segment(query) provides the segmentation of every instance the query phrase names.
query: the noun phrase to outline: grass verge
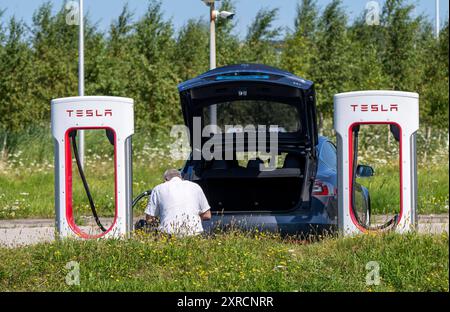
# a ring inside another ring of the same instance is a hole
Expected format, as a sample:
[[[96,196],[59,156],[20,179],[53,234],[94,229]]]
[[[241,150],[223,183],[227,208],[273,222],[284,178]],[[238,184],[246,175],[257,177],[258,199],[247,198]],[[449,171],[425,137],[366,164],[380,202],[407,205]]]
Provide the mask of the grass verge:
[[[49,129],[37,128],[25,133],[21,136],[14,138],[19,145],[10,155],[7,162],[0,161],[0,219],[29,218],[54,218],[54,184],[53,149]],[[85,172],[100,216],[112,216],[114,208],[113,187],[113,151],[103,131],[86,132],[86,157]],[[168,139],[154,138],[139,132],[133,139],[134,150],[133,157],[133,184],[135,196],[161,182],[161,176],[164,170],[170,167],[181,168],[183,161],[172,161],[170,157]],[[449,197],[448,186],[449,168],[448,154],[426,162],[418,167],[418,213],[424,214],[449,212]],[[373,165],[375,169],[375,176],[369,179],[358,179],[360,183],[367,186],[371,195],[372,208],[373,214],[384,214],[399,210],[399,184],[398,165],[380,162],[376,152],[370,151],[371,158],[365,157],[362,162]],[[73,194],[75,218],[91,214],[84,190],[73,163]],[[144,208],[142,204],[134,210],[136,215],[142,214]]]
[[[327,238],[314,244],[283,239],[262,233],[246,234],[235,232],[207,238],[202,237],[170,239],[163,237],[157,238],[144,234],[136,235],[130,240],[79,241],[69,240],[11,249],[0,248],[0,291],[449,291],[448,269],[449,263],[448,233],[438,236],[413,234],[403,235],[392,234],[359,236],[352,238]],[[65,267],[69,261],[79,262],[80,285],[66,285],[66,277],[70,270]],[[372,273],[371,261],[376,261],[379,266],[380,285],[367,285],[366,280]]]
[[[54,218],[54,186],[53,169],[51,165],[40,165],[18,167],[13,170],[0,171],[0,219],[27,218]],[[448,180],[449,168],[448,164],[436,165],[431,164],[427,166],[420,166],[418,170],[418,210],[419,214],[442,213],[449,213],[449,203]],[[398,210],[399,204],[399,190],[398,173],[392,166],[376,166],[376,175],[369,179],[359,179],[360,183],[367,186],[371,195],[372,209],[373,214],[380,214],[392,212]],[[114,208],[112,185],[113,187],[113,178],[111,168],[107,166],[108,160],[94,159],[87,162],[86,175],[100,216],[112,216]],[[137,154],[134,164],[133,183],[135,195],[160,183],[163,171],[169,167],[179,168],[183,162],[172,163],[162,156],[148,161],[144,161],[144,156]],[[90,211],[81,182],[76,171],[74,171],[74,198],[75,216],[90,215]],[[145,199],[135,210],[135,215],[143,214]]]
[[[418,167],[418,201],[417,205],[419,214],[449,214],[449,166],[447,162],[440,164],[430,164],[426,166],[422,165]],[[375,166],[375,175],[370,178],[359,178],[358,182],[368,188],[370,194],[372,210],[373,214],[391,214],[395,211],[399,212],[400,202],[400,193],[399,170],[397,165],[381,165]]]

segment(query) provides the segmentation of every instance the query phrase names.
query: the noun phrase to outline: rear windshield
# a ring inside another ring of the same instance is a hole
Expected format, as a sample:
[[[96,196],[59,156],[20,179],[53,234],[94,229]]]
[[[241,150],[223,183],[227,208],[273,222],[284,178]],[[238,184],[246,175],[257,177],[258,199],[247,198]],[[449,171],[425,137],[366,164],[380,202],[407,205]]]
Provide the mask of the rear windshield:
[[[278,132],[285,132],[290,133],[300,131],[301,128],[298,111],[296,107],[285,103],[261,100],[240,100],[238,101],[233,101],[217,103],[217,125],[225,132],[241,132],[243,128],[252,125],[256,129],[260,126],[265,126],[267,130]],[[210,124],[209,111],[209,107],[203,107],[203,116],[204,124]]]

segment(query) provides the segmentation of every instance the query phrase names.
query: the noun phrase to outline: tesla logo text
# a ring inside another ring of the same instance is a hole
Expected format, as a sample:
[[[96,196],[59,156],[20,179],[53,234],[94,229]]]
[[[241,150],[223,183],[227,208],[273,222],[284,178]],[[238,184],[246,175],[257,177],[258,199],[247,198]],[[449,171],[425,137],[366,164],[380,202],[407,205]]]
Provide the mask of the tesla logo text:
[[[359,111],[364,112],[398,112],[398,104],[354,104],[352,105],[351,105],[353,112]]]
[[[80,110],[66,110],[66,113],[67,111],[69,117],[101,117],[112,116],[112,111],[111,109],[99,110],[88,109],[86,110],[82,110],[78,109]]]

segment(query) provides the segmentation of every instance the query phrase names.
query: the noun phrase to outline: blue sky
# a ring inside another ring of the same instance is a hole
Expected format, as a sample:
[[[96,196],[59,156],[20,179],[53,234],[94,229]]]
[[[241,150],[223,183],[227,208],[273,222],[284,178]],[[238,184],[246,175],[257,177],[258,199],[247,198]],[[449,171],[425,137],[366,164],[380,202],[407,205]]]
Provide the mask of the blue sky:
[[[248,26],[260,8],[268,8],[279,7],[279,15],[275,26],[279,26],[285,28],[293,28],[296,6],[298,0],[235,0],[236,8],[236,14],[237,32],[244,35]],[[101,30],[107,30],[112,20],[119,15],[124,4],[128,2],[131,9],[135,12],[137,17],[144,11],[147,5],[147,0],[85,0],[85,10],[98,25]],[[163,10],[166,17],[171,18],[176,29],[180,27],[190,18],[195,18],[202,17],[206,19],[208,15],[208,9],[201,0],[162,0]],[[48,0],[0,0],[0,9],[6,9],[2,22],[14,15],[27,23],[31,23],[32,14],[38,6]],[[430,19],[434,19],[435,11],[435,0],[409,0],[417,6],[416,14],[425,13]],[[361,14],[368,0],[343,0],[343,4],[346,8],[349,14],[351,19]],[[449,4],[446,0],[441,0],[441,7],[440,14],[442,23],[448,18]],[[51,0],[54,5],[55,10],[60,8],[65,0]],[[324,8],[331,0],[318,0],[318,4],[320,8]],[[382,4],[385,0],[377,0]]]

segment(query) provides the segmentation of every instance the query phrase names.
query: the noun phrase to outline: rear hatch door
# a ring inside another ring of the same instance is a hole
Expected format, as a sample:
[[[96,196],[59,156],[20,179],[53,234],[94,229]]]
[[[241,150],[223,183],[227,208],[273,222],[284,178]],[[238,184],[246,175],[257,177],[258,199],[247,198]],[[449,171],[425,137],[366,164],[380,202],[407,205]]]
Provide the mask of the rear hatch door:
[[[180,99],[185,123],[190,132],[190,143],[193,148],[194,136],[200,136],[201,146],[211,138],[202,136],[194,129],[201,129],[210,124],[209,117],[209,109],[212,104],[217,106],[217,124],[221,131],[224,142],[230,138],[223,133],[238,132],[248,125],[257,127],[261,125],[266,126],[267,132],[272,131],[278,132],[278,149],[287,152],[302,153],[306,158],[306,165],[303,172],[305,179],[302,189],[302,202],[309,201],[316,172],[316,146],[318,142],[315,95],[313,82],[305,80],[287,72],[271,67],[255,64],[241,64],[215,69],[179,85]],[[194,126],[194,120],[202,124]],[[243,145],[248,146],[250,142],[245,141]],[[232,143],[234,149],[238,143]],[[260,135],[258,130],[256,141]],[[270,128],[273,124],[278,127]],[[245,140],[250,139],[246,135]],[[236,140],[237,136],[232,138]]]
[[[184,120],[192,135],[194,117],[201,117],[202,127],[209,124],[209,106],[216,105],[217,111],[218,126],[224,131],[225,123],[230,122],[234,125],[239,124],[243,127],[254,123],[265,124],[269,122],[275,122],[279,127],[279,144],[301,146],[309,149],[317,145],[318,141],[315,96],[313,83],[298,77],[290,73],[271,67],[255,64],[241,64],[215,69],[179,85],[180,97]],[[298,127],[296,128],[294,123],[297,119]]]

